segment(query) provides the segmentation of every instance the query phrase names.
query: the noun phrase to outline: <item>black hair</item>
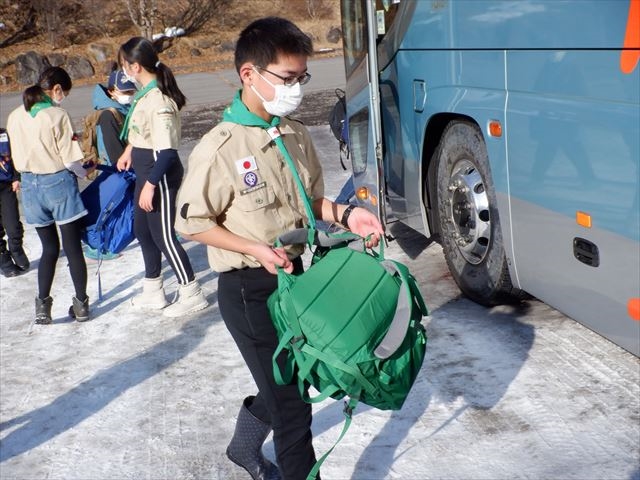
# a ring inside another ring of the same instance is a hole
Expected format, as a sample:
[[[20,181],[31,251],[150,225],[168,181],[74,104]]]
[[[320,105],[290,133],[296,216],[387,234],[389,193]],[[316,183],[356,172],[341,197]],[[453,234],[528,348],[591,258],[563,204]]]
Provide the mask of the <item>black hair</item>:
[[[44,101],[46,95],[45,90],[49,90],[53,89],[55,85],[60,85],[63,91],[67,92],[71,90],[72,86],[72,81],[68,73],[62,68],[58,66],[49,66],[40,75],[36,83],[23,91],[23,105],[26,110],[30,111],[34,104]]]
[[[119,60],[123,59],[130,63],[139,63],[146,70],[157,75],[158,88],[175,102],[179,110],[186,104],[186,98],[179,88],[172,72],[170,68],[160,61],[156,51],[152,43],[148,40],[142,37],[133,37],[121,46],[118,55]]]
[[[311,39],[292,22],[283,18],[270,16],[254,21],[241,32],[237,42],[235,53],[235,66],[238,74],[242,65],[247,62],[251,62],[258,66],[265,67],[270,64],[277,62],[279,54],[312,56],[313,48]]]

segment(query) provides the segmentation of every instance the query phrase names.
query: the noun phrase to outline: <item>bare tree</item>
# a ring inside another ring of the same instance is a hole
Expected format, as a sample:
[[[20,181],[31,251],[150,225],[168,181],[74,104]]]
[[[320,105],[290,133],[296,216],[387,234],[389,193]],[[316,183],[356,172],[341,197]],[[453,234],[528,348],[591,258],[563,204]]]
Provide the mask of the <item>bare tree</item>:
[[[14,32],[6,38],[2,39],[0,42],[0,49],[12,45],[13,45],[33,37],[38,33],[36,21],[37,16],[37,12],[32,6],[28,6],[24,17],[19,19],[19,23],[17,24]]]
[[[231,4],[231,0],[188,0],[188,4],[175,23],[183,28],[187,34],[195,32],[208,22],[212,18],[216,15],[223,16],[222,9],[226,8]]]
[[[49,0],[31,0],[31,6],[36,13],[39,20],[38,22],[40,29],[44,31],[50,44],[54,46],[58,46],[58,42],[61,31],[61,23],[58,9],[53,6]]]
[[[131,18],[134,24],[139,28],[141,36],[151,40],[157,14],[157,0],[126,0],[126,4]]]
[[[323,0],[306,0],[307,6],[307,12],[310,18],[312,19],[325,17],[331,13],[331,5],[327,1]]]

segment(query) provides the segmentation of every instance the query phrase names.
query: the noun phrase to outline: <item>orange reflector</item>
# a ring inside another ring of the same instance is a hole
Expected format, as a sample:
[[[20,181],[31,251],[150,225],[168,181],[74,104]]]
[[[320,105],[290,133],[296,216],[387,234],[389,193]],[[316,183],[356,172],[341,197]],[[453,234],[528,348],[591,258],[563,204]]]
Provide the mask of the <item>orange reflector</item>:
[[[494,137],[501,137],[502,135],[502,128],[501,123],[497,120],[490,120],[489,123],[489,134]]]
[[[356,195],[359,200],[367,200],[369,196],[368,191],[369,190],[365,187],[359,187],[356,191]]]
[[[640,298],[631,298],[628,302],[627,307],[629,316],[634,320],[639,321],[640,321]]]
[[[591,215],[587,213],[579,211],[577,211],[576,214],[576,220],[577,224],[586,228],[591,228],[592,224]]]
[[[378,202],[377,197],[378,196],[372,195],[370,199],[371,203],[373,206],[377,206]]]

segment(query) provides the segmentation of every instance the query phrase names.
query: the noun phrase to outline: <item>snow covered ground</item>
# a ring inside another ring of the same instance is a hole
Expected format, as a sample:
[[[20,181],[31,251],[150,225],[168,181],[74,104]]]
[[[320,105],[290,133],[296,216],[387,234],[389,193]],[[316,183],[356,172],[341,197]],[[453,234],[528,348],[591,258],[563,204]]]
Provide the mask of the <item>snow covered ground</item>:
[[[53,326],[33,325],[39,243],[33,227],[27,226],[25,244],[33,267],[24,276],[0,279],[0,479],[126,480],[131,479],[247,479],[246,473],[226,459],[225,452],[242,398],[255,392],[252,380],[220,318],[217,303],[217,276],[207,266],[204,246],[190,242],[184,243],[211,306],[197,315],[178,320],[129,310],[128,300],[139,291],[143,272],[141,253],[135,242],[117,259],[104,262],[100,270],[104,299],[97,301],[97,263],[88,263],[92,320],[80,325],[65,316],[73,293],[64,257],[60,257],[53,290]],[[399,224],[391,229],[396,238],[385,253],[408,264],[418,280],[431,314],[424,320],[429,338],[423,369],[402,411],[388,412],[359,405],[349,432],[322,467],[323,478],[339,480],[422,479],[603,479],[640,480],[640,360],[540,302],[532,301],[519,308],[505,307],[485,309],[461,297],[446,268],[440,249]],[[313,407],[316,453],[321,454],[335,442],[343,426],[342,403],[328,400]],[[327,196],[335,196],[347,174],[340,169],[336,144],[327,127],[312,127],[319,149],[326,157]],[[172,273],[164,270],[170,295],[177,288]],[[273,446],[269,438],[264,453],[273,460]],[[183,147],[182,158],[186,158],[192,144]]]

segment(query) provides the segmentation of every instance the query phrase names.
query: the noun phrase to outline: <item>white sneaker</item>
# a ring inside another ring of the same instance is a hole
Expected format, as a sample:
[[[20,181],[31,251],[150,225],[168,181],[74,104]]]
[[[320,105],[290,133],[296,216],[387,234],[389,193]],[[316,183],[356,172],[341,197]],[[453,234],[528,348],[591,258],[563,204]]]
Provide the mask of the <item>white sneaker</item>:
[[[131,299],[131,303],[134,308],[142,310],[157,310],[162,309],[168,305],[163,288],[162,276],[152,279],[144,278],[142,283],[144,291]]]
[[[178,285],[178,300],[167,307],[163,311],[163,315],[173,318],[188,315],[204,309],[208,306],[208,302],[203,293],[196,279],[185,285]]]

